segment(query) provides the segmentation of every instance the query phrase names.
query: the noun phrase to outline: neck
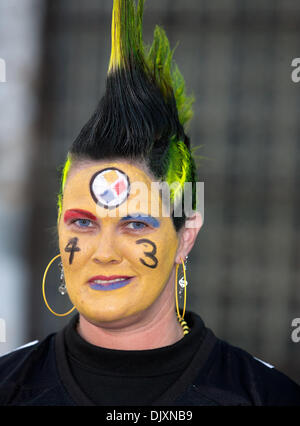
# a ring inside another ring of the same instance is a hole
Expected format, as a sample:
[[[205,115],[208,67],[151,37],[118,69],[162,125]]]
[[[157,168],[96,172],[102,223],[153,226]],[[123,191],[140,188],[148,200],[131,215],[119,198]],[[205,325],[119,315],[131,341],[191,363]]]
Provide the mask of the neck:
[[[175,311],[175,304],[170,304],[170,299],[172,292],[172,288],[167,285],[161,295],[159,304],[152,306],[145,312],[138,314],[133,317],[122,320],[117,324],[108,323],[96,324],[92,323],[81,315],[78,326],[78,332],[83,339],[96,346],[100,346],[106,348],[120,350],[142,350],[153,349],[174,344],[184,337],[183,330],[177,319]]]

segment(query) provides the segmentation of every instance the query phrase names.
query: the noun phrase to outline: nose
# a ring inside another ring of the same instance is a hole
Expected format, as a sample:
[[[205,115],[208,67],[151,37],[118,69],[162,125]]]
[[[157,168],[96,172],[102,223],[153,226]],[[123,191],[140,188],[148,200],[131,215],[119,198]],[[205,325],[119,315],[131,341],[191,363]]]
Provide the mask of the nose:
[[[116,242],[111,234],[105,233],[99,237],[97,247],[92,257],[93,262],[99,264],[114,263],[116,264],[121,262],[122,258],[121,254],[117,251],[116,246]]]

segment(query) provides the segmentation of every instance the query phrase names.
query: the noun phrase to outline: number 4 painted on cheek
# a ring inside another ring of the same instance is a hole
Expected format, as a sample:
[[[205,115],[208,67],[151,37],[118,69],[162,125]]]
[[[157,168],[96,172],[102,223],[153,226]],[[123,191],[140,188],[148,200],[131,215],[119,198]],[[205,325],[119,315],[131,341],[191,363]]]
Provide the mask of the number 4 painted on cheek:
[[[80,251],[80,249],[77,245],[78,239],[79,238],[75,237],[71,239],[70,239],[65,249],[66,252],[70,252],[69,263],[70,264],[72,264],[74,258],[74,254],[76,251]]]

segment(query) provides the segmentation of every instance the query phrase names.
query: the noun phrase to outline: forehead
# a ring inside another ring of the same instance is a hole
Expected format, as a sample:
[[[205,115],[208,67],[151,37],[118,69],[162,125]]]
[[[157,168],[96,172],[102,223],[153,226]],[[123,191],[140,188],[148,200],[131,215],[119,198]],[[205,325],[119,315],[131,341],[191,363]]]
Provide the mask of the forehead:
[[[63,196],[63,210],[71,208],[88,208],[97,215],[104,216],[117,214],[121,209],[126,213],[134,213],[134,210],[148,214],[155,209],[158,216],[161,205],[159,194],[153,185],[154,181],[143,169],[138,166],[123,162],[103,162],[96,164],[83,166],[73,170],[67,180]]]

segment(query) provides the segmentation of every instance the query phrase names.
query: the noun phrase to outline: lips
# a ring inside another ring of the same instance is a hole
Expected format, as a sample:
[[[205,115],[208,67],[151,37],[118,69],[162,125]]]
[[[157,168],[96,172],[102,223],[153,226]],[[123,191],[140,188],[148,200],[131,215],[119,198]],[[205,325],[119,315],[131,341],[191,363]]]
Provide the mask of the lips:
[[[129,284],[134,277],[130,276],[121,275],[117,275],[107,276],[99,275],[91,278],[88,282],[89,286],[94,290],[111,290],[123,287]]]
[[[97,275],[99,276],[95,276],[90,279],[89,279],[88,283],[92,283],[98,281],[104,284],[108,284],[113,281],[119,282],[120,281],[126,279],[132,278],[132,276],[118,275],[107,276],[101,275]]]

